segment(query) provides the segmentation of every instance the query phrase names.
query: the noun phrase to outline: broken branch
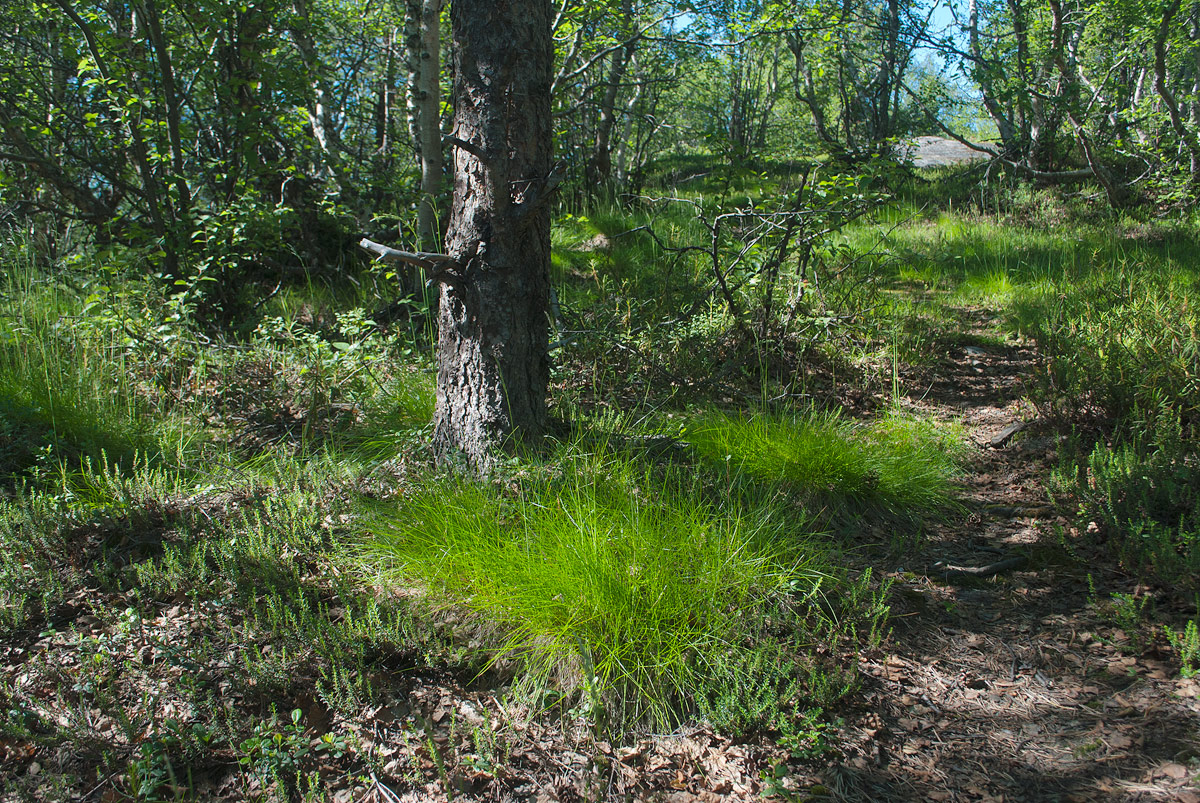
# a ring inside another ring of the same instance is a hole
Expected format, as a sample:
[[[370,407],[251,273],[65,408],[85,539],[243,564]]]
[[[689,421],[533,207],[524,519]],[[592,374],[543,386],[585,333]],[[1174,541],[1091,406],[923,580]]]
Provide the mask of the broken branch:
[[[454,258],[444,254],[424,252],[409,252],[396,249],[362,238],[359,244],[361,248],[374,255],[378,259],[385,262],[398,262],[415,265],[427,270],[431,270],[439,268],[443,270],[457,266],[457,262]]]

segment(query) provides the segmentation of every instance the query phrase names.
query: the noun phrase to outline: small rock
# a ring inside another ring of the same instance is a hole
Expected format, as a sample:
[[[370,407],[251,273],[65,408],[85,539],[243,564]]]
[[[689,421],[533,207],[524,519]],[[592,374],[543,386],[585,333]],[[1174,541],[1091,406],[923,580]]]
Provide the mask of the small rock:
[[[990,440],[989,445],[993,448],[998,449],[1006,445],[1013,436],[1023,430],[1028,425],[1024,422],[1017,422],[1006,427]]]

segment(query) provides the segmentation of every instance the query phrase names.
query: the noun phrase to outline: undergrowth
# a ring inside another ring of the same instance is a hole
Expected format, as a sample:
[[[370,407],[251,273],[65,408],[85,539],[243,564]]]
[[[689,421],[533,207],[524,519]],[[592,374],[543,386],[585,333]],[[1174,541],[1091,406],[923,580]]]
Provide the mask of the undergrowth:
[[[48,265],[20,242],[6,249],[0,279],[0,624],[6,659],[22,671],[0,679],[0,747],[20,763],[67,755],[58,771],[20,780],[48,801],[85,788],[111,799],[192,798],[199,780],[236,773],[236,792],[246,799],[320,799],[328,778],[381,777],[466,789],[471,778],[499,776],[515,732],[497,721],[519,709],[611,736],[703,718],[725,733],[773,738],[797,755],[816,755],[830,746],[828,707],[855,688],[854,658],[887,635],[888,582],[834,561],[839,535],[888,530],[909,534],[930,517],[956,516],[961,432],[895,411],[922,394],[909,368],[935,369],[967,346],[1003,349],[1032,338],[1047,359],[1028,391],[1045,420],[1077,434],[1063,455],[1054,490],[1078,511],[1078,529],[1138,572],[1193,591],[1197,565],[1197,351],[1193,236],[1185,229],[1012,226],[1010,220],[902,207],[814,240],[811,259],[770,263],[771,239],[750,250],[731,219],[714,246],[742,318],[714,288],[703,220],[722,204],[752,216],[781,195],[768,181],[692,182],[678,203],[564,216],[555,224],[554,408],[594,435],[509,464],[492,482],[473,483],[434,467],[426,444],[433,402],[427,299],[407,302],[393,322],[380,315],[380,275],[334,288],[293,286],[261,301],[225,338],[198,330],[183,306],[128,267],[91,259]],[[419,679],[494,693],[495,707],[469,722],[415,697]],[[1194,627],[1171,635],[1190,672],[1198,661]],[[851,384],[856,415],[812,412],[835,407]],[[606,441],[614,417],[637,424]]]
[[[1196,488],[1200,437],[1200,339],[1195,301],[1200,275],[1195,233],[1187,224],[1120,219],[1101,223],[1060,210],[1045,217],[1032,213],[1016,227],[1010,218],[908,209],[909,218],[886,236],[902,260],[893,280],[897,286],[921,293],[923,303],[893,307],[892,332],[898,333],[900,352],[910,355],[952,355],[965,344],[1004,348],[1023,339],[1034,341],[1043,359],[1027,382],[1027,397],[1044,421],[1069,437],[1053,489],[1073,510],[1080,535],[1115,555],[1131,570],[1169,589],[1193,590],[1197,556]],[[964,337],[961,331],[972,309],[992,314],[992,343]],[[1072,225],[1049,225],[1048,220],[1067,215]],[[850,237],[865,238],[870,232],[850,232]],[[880,318],[875,325],[882,330],[890,323]]]
[[[961,471],[955,457],[964,453],[954,430],[900,414],[889,414],[861,424],[834,413],[811,413],[793,416],[700,414],[687,425],[686,438],[701,458],[714,468],[722,468],[732,476],[745,475],[760,481],[781,483],[801,497],[810,510],[828,510],[835,519],[858,518],[870,512],[912,522],[936,512],[951,513],[955,508],[955,481]]]
[[[494,660],[516,659],[529,682],[548,684],[576,700],[600,723],[623,726],[639,721],[672,727],[717,691],[731,666],[741,666],[762,684],[761,651],[779,649],[771,682],[804,684],[798,664],[810,660],[803,651],[783,650],[775,640],[755,638],[771,610],[784,617],[780,628],[803,643],[826,593],[839,586],[808,516],[773,485],[723,484],[719,493],[677,467],[649,466],[632,454],[568,446],[555,463],[513,479],[505,490],[445,479],[406,497],[393,514],[378,518],[368,553],[387,559],[394,582],[418,579],[437,596],[464,604],[501,628],[491,649]],[[729,704],[754,709],[750,699]]]

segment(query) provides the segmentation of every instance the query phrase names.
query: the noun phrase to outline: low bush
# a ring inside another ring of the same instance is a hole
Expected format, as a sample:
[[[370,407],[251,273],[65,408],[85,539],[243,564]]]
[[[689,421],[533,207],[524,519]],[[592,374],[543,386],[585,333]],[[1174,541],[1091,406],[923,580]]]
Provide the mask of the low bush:
[[[1103,277],[1083,292],[1054,282],[1029,286],[1019,293],[1012,314],[1019,327],[1033,336],[1049,359],[1035,389],[1046,410],[1068,417],[1097,413],[1118,425],[1134,423],[1165,405],[1178,416],[1189,434],[1200,421],[1200,318],[1194,308],[1195,291],[1184,279],[1141,274],[1132,268]]]
[[[1115,553],[1126,566],[1168,587],[1189,592],[1197,589],[1200,576],[1200,462],[1193,445],[1184,439],[1179,424],[1156,423],[1145,427],[1149,433],[1115,445],[1097,444],[1089,451],[1076,445],[1063,451],[1062,462],[1052,481],[1056,491],[1077,501],[1077,525],[1084,537]]]

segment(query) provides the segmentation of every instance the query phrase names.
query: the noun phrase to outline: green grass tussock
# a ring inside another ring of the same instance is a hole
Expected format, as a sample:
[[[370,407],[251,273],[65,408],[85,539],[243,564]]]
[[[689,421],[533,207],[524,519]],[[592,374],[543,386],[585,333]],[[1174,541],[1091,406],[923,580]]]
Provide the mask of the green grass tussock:
[[[711,414],[698,415],[687,427],[686,438],[703,460],[714,466],[761,481],[782,483],[815,505],[828,507],[835,516],[848,513],[858,516],[869,509],[892,517],[914,519],[932,512],[952,510],[962,448],[951,432],[927,422],[895,413],[867,423],[854,422],[836,414],[811,412],[794,416]]]
[[[618,703],[622,722],[642,718],[661,724],[673,723],[690,708],[703,685],[712,683],[705,671],[742,648],[747,623],[781,595],[815,595],[828,575],[824,552],[807,528],[807,519],[769,492],[727,494],[718,505],[698,482],[671,468],[661,477],[627,455],[603,451],[589,455],[573,449],[554,473],[521,478],[511,493],[448,479],[408,496],[394,514],[378,521],[369,551],[388,560],[395,578],[415,578],[499,624],[506,634],[496,648],[496,656],[517,657],[533,675],[556,680],[568,691],[582,690],[590,704]]]

